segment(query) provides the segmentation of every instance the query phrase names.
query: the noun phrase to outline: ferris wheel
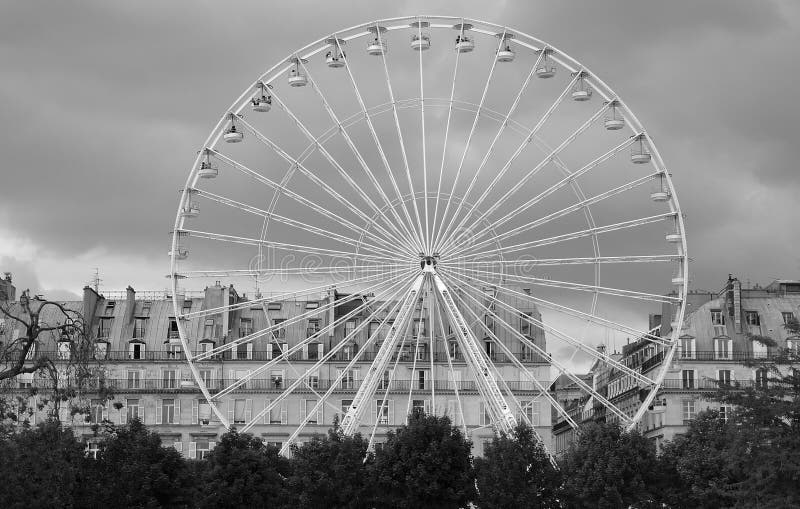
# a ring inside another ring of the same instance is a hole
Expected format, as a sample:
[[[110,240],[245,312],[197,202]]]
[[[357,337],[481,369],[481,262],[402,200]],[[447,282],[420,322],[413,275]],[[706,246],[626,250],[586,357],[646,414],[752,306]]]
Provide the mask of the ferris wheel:
[[[554,377],[563,376],[608,416],[630,429],[642,419],[662,382],[675,352],[680,326],[663,335],[646,325],[647,312],[675,311],[662,319],[682,323],[688,279],[684,221],[670,176],[651,137],[624,102],[595,72],[550,44],[509,27],[460,17],[416,16],[375,21],[334,32],[293,52],[261,75],[226,110],[199,151],[182,192],[172,236],[170,273],[173,295],[221,279],[253,292],[249,298],[227,296],[199,310],[184,307],[174,298],[181,342],[191,374],[222,425],[235,425],[221,403],[282,364],[291,372],[261,409],[239,424],[247,432],[296,391],[311,391],[315,404],[303,416],[334,405],[331,395],[344,386],[353,391],[340,421],[343,432],[375,434],[379,415],[391,388],[406,387],[410,411],[412,391],[429,390],[433,400],[459,396],[453,366],[460,366],[495,429],[508,431],[527,417],[517,389],[529,390],[575,427],[577,418],[547,391]],[[270,353],[215,385],[201,372],[204,364],[253,343]],[[655,371],[625,364],[610,350],[630,338],[659,352],[663,361]],[[210,316],[226,314],[229,325],[249,313],[260,318],[201,349],[197,331]],[[639,388],[635,402],[622,403],[578,373],[591,368]],[[428,368],[429,383],[396,384],[404,366],[413,375],[420,366]],[[312,418],[304,417],[293,426],[286,446],[302,432]],[[298,302],[290,315],[276,319],[279,302]],[[308,383],[321,369],[329,372],[329,384]],[[292,340],[280,335],[293,325],[302,332]],[[363,378],[353,383],[348,374],[358,365]],[[428,411],[447,412],[435,402]]]

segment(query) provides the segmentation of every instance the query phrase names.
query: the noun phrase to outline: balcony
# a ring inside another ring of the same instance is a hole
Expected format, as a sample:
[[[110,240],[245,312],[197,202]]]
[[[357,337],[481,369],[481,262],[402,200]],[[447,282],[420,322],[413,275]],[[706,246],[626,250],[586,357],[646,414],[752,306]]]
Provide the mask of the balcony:
[[[778,357],[779,353],[774,351],[764,354],[755,355],[751,352],[733,351],[722,352],[710,351],[694,351],[683,356],[680,352],[674,358],[674,362],[712,361],[716,362],[723,361],[738,363],[757,360],[770,360]]]
[[[721,386],[717,380],[708,379],[694,380],[691,387],[685,387],[685,381],[681,379],[664,379],[662,386],[662,390],[689,390],[714,391],[727,386]],[[745,379],[743,380],[730,380],[730,388],[737,389],[753,388],[755,383],[752,379]]]

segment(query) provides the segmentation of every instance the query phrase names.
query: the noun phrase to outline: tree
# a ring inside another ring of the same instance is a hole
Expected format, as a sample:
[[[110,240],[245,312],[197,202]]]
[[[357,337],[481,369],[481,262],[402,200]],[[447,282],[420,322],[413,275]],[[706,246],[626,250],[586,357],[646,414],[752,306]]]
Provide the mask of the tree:
[[[564,458],[560,463],[564,477],[563,499],[567,507],[578,508],[607,508],[659,506],[655,500],[664,487],[660,485],[662,480],[659,463],[653,443],[636,431],[624,432],[617,424],[593,423],[581,428],[578,439],[567,452]]]
[[[389,433],[385,445],[376,453],[373,471],[374,486],[376,490],[375,500],[376,506],[403,508],[461,508],[474,499],[475,495],[474,477],[471,462],[471,443],[461,432],[459,428],[452,426],[449,418],[426,414],[418,410],[409,415],[408,423]]]
[[[139,508],[162,507],[189,507],[192,500],[194,481],[191,472],[181,454],[172,447],[163,447],[159,435],[147,429],[139,419],[133,419],[128,425],[119,427],[109,426],[101,437],[100,450],[97,460],[89,462],[92,491],[91,505],[95,507],[122,507]]]
[[[0,438],[0,496],[0,507],[8,509],[36,507],[43,508],[83,507],[82,498],[76,491],[86,482],[86,462],[83,447],[75,438],[71,430],[61,428],[55,421],[47,421],[35,427],[21,429],[16,433]]]
[[[483,509],[504,508],[545,508],[560,507],[559,496],[560,496],[561,474],[554,466],[533,428],[524,423],[520,423],[511,434],[501,433],[485,446],[483,457],[475,458],[474,465],[478,488],[477,504]]]
[[[300,508],[316,508],[320,507],[339,508],[363,508],[370,507],[368,469],[371,465],[372,456],[367,454],[368,442],[359,434],[345,436],[336,421],[326,436],[315,436],[301,447],[292,446],[292,474],[288,480],[289,491],[294,498],[292,506]]]
[[[89,403],[85,396],[89,393],[97,394],[105,401],[113,396],[105,387],[103,366],[95,355],[95,346],[83,317],[80,313],[57,302],[29,296],[29,291],[25,289],[17,303],[0,303],[0,316],[4,323],[6,341],[0,341],[0,382],[4,395],[0,404],[0,419],[21,422],[36,411],[49,408],[49,417],[58,420],[60,416],[59,409],[62,405],[67,405],[72,415],[79,413],[88,413]],[[31,387],[22,395],[17,389],[13,379],[26,374],[32,374]]]
[[[278,449],[272,446],[265,446],[262,441],[249,434],[241,434],[233,429],[223,435],[215,448],[206,459],[200,462],[200,491],[198,495],[198,506],[202,508],[239,508],[262,507],[266,508],[283,507],[288,497],[285,480],[290,473],[289,461],[280,455]]]

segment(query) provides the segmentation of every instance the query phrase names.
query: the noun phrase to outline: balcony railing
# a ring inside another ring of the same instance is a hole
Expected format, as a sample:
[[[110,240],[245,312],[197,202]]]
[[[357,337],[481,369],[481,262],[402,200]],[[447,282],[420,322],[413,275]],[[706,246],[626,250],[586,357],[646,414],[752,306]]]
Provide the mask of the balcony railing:
[[[751,352],[745,352],[737,351],[733,352],[699,351],[695,351],[690,353],[678,352],[674,358],[675,362],[692,361],[721,361],[742,362],[758,360],[770,360],[778,357],[779,353],[774,351],[767,353],[755,355]]]

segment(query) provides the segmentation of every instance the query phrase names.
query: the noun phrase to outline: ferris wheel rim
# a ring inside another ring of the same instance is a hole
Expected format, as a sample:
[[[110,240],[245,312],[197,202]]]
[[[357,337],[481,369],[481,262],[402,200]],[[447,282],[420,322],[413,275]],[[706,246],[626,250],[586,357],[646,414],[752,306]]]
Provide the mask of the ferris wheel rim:
[[[340,39],[347,42],[362,38],[374,32],[359,30],[404,21],[431,19],[470,22],[475,32],[489,34],[485,29],[474,29],[475,26],[491,27],[515,34],[515,43],[532,50],[552,50],[552,59],[572,72],[589,72],[596,91],[608,100],[618,100],[630,122],[629,127],[646,138],[655,164],[671,195],[669,206],[675,216],[681,238],[678,257],[683,265],[684,275],[688,274],[688,256],[686,252],[686,238],[684,221],[671,178],[655,144],[639,122],[632,110],[598,77],[579,62],[550,44],[516,30],[511,30],[507,27],[468,18],[448,16],[411,16],[379,20],[354,26],[334,33],[335,45],[339,45],[339,36],[344,33],[357,32]],[[219,142],[225,123],[231,114],[239,114],[246,105],[253,87],[248,87],[224,114],[207,139],[203,150],[213,149]],[[173,295],[178,293],[177,253],[179,233],[185,230],[180,205],[173,229],[170,270]],[[631,420],[631,427],[637,423],[652,400],[666,373],[663,368],[656,380],[651,380],[654,388]],[[183,190],[180,202],[182,206],[196,185],[198,179],[197,168],[203,151],[198,155]],[[325,50],[325,46],[311,50],[322,41],[331,40],[329,35],[305,46],[292,54],[301,58],[309,58]],[[287,70],[285,59],[260,76],[256,82],[268,83]],[[676,350],[679,330],[673,330],[671,344],[664,361],[665,367],[670,364]],[[184,332],[179,324],[179,332],[192,373],[198,381],[199,375],[192,362]],[[678,321],[683,321],[688,284],[683,284],[680,291]],[[201,391],[208,401],[215,399],[201,383]],[[390,31],[408,27],[408,25],[397,25],[386,28]],[[181,316],[176,298],[173,303],[176,316]],[[420,106],[424,109],[426,100],[423,96],[419,98]],[[595,275],[595,286],[599,286],[599,276]],[[600,259],[599,246],[594,257]],[[220,422],[226,422],[225,417],[219,414]],[[479,105],[476,119],[483,108]],[[429,28],[444,28],[431,24]],[[429,192],[425,191],[426,205]],[[599,271],[600,262],[594,264]],[[272,79],[265,78],[272,73]],[[451,99],[449,108],[454,104]],[[382,31],[377,30],[378,37]],[[597,239],[596,233],[592,238]]]

